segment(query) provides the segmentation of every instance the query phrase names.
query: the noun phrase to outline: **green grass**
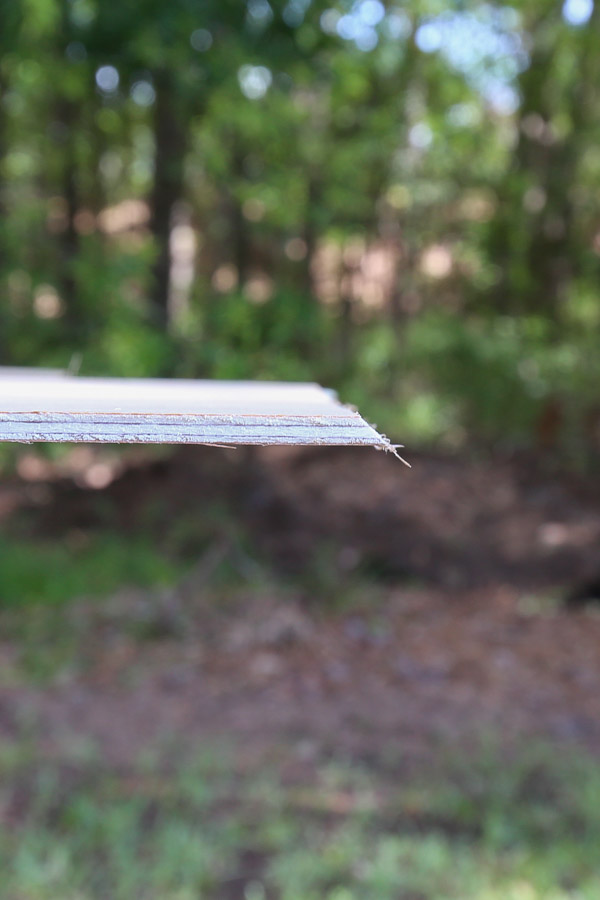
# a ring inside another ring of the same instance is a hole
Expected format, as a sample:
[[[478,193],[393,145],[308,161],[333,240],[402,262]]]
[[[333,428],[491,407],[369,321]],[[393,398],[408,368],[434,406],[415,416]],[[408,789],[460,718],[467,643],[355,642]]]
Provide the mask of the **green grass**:
[[[300,783],[289,784],[272,765],[246,771],[228,748],[194,751],[188,735],[173,735],[173,747],[133,765],[113,770],[84,739],[51,765],[44,759],[40,742],[32,735],[0,744],[0,900],[318,900],[597,900],[600,896],[600,766],[577,753],[530,747],[507,754],[492,743],[468,745],[461,755],[440,757],[409,776],[383,747],[377,748],[385,765],[368,767],[355,761],[318,760]],[[151,544],[99,537],[79,547],[5,541],[0,550],[0,583],[8,609],[0,621],[5,639],[8,633],[23,665],[11,676],[20,681],[24,670],[44,680],[88,654],[97,623],[87,604],[82,617],[64,602],[73,597],[108,595],[122,584],[156,585],[176,579],[178,569]],[[119,618],[113,621],[105,610],[102,626],[140,639],[147,625],[119,603]],[[287,748],[278,747],[276,757],[286,763]]]
[[[0,796],[0,897],[4,900],[122,900],[265,900],[559,900],[596,900],[600,895],[600,771],[585,759],[556,760],[546,751],[530,751],[508,762],[499,755],[475,750],[468,763],[445,761],[435,771],[411,778],[393,779],[355,766],[326,764],[316,768],[312,783],[285,787],[274,772],[241,775],[223,749],[169,769],[147,763],[120,775],[104,771],[99,760],[53,768],[19,750],[3,757]]]
[[[0,540],[0,634],[16,648],[20,675],[38,682],[46,682],[68,671],[72,672],[84,665],[95,638],[94,629],[98,625],[92,614],[97,601],[116,595],[118,591],[140,588],[146,592],[143,608],[145,616],[125,615],[125,629],[135,639],[153,636],[160,618],[154,611],[161,588],[177,583],[186,566],[176,555],[165,552],[147,538],[137,537],[130,539],[104,532],[84,538],[81,542],[28,540],[3,536]],[[102,603],[97,608],[100,616]]]
[[[181,572],[181,566],[164,554],[150,540],[137,537],[130,539],[104,532],[94,537],[85,538],[79,543],[72,541],[36,541],[12,538],[4,535],[0,539],[0,607],[28,607],[40,604],[54,606],[76,598],[107,596],[124,584],[146,587],[173,582]]]

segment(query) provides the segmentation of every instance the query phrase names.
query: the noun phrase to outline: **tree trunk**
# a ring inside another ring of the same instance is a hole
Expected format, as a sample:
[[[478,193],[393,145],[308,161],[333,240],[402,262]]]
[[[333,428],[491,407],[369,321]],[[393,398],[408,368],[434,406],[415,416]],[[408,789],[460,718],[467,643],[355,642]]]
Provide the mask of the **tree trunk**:
[[[176,101],[176,88],[171,74],[164,71],[155,74],[156,99],[154,109],[154,181],[150,199],[150,229],[154,240],[156,255],[152,273],[152,282],[150,292],[150,314],[153,322],[162,330],[166,332],[169,326],[170,245],[171,220],[174,206],[182,196],[184,179],[184,161],[186,145],[185,133],[181,124],[182,120]]]
[[[496,308],[509,314],[538,313],[559,325],[562,301],[578,266],[582,242],[573,229],[573,207],[570,187],[576,180],[580,158],[587,145],[588,124],[596,119],[595,93],[598,74],[597,34],[600,15],[596,4],[591,20],[580,35],[579,60],[568,89],[571,132],[561,139],[550,131],[552,115],[556,105],[556,56],[554,43],[544,40],[544,29],[553,27],[560,10],[552,8],[532,25],[531,32],[540,36],[532,54],[531,64],[520,78],[522,100],[518,120],[518,139],[511,170],[500,190],[500,210],[496,225],[490,230],[489,253],[502,270],[502,277],[495,292]],[[527,190],[540,189],[539,209],[527,209]]]
[[[8,219],[4,194],[4,184],[1,177],[4,159],[7,153],[6,140],[5,114],[3,110],[1,101],[4,96],[7,87],[0,70],[0,286],[8,269],[8,261],[7,244],[5,230]],[[5,335],[7,330],[5,324],[7,317],[6,300],[2,298],[0,309],[0,364],[8,364],[8,352]],[[5,297],[5,292],[3,291],[3,298]]]
[[[301,278],[301,287],[308,297],[314,297],[315,293],[313,281],[313,264],[318,242],[317,211],[321,198],[322,190],[320,181],[316,173],[310,171],[308,177],[306,192],[306,203],[303,232],[302,236],[305,244],[305,250]]]
[[[62,143],[61,193],[65,206],[65,226],[58,237],[60,260],[60,271],[59,276],[60,292],[65,305],[65,324],[71,340],[77,344],[84,340],[88,325],[78,292],[75,271],[76,262],[80,252],[80,241],[75,222],[80,203],[79,198],[77,173],[78,169],[74,139],[78,114],[78,110],[70,100],[60,100],[57,109],[57,134]]]
[[[238,287],[242,289],[247,280],[250,261],[250,251],[248,230],[246,220],[243,213],[243,207],[236,193],[235,189],[244,177],[243,163],[244,159],[243,154],[234,135],[233,139],[232,174],[234,190],[229,190],[230,220],[230,226],[233,255],[233,262],[237,272]]]

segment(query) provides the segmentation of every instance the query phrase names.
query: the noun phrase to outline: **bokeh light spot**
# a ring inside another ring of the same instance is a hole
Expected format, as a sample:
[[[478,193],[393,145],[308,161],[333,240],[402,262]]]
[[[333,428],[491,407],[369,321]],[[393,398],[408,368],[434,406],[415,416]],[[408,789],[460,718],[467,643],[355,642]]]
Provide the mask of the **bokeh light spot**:
[[[112,93],[116,91],[119,85],[120,78],[117,69],[111,65],[105,65],[98,68],[95,75],[95,80],[98,87],[103,93]]]

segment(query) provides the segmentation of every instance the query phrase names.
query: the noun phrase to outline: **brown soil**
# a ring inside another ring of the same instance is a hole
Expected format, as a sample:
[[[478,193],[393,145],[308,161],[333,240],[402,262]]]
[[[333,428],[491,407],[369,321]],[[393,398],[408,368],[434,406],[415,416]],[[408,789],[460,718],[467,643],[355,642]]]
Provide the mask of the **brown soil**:
[[[520,461],[482,462],[432,455],[415,458],[410,472],[390,457],[365,450],[265,450],[252,453],[186,449],[170,458],[130,467],[102,491],[82,487],[71,477],[5,486],[14,527],[66,535],[111,523],[125,534],[149,528],[159,541],[175,521],[200,523],[185,552],[195,563],[180,586],[165,592],[147,593],[126,589],[103,604],[77,604],[70,613],[84,640],[77,666],[47,687],[27,687],[7,674],[0,681],[0,733],[15,734],[25,720],[49,754],[61,754],[66,746],[89,738],[114,765],[132,762],[144,747],[232,737],[251,759],[285,752],[286,765],[303,767],[325,754],[342,754],[388,766],[491,733],[510,743],[530,736],[600,751],[600,618],[591,607],[571,612],[550,601],[599,567],[600,503],[594,486],[542,475]],[[220,593],[210,582],[218,560],[241,570],[257,565],[272,573],[260,587],[239,587]],[[6,641],[0,648],[5,673],[13,672],[14,650]],[[327,607],[315,601],[319,591],[327,593]],[[215,503],[227,511],[214,519]]]

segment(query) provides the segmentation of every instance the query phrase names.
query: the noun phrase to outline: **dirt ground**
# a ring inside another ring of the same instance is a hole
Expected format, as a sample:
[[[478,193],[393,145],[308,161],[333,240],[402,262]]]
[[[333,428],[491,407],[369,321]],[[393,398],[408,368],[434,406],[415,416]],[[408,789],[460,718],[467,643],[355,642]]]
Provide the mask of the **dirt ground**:
[[[126,765],[146,748],[233,738],[246,760],[276,759],[293,774],[325,755],[342,755],[391,769],[493,733],[508,744],[532,737],[600,752],[600,616],[592,604],[569,610],[561,602],[571,589],[600,570],[600,494],[592,482],[540,472],[531,462],[511,459],[478,460],[438,455],[413,455],[411,471],[391,457],[367,450],[296,450],[222,451],[188,448],[169,457],[113,468],[113,481],[101,488],[86,485],[86,467],[21,468],[21,477],[5,483],[0,500],[4,528],[68,538],[112,523],[124,536],[149,529],[160,546],[176,522],[185,523],[189,572],[177,587],[149,593],[127,587],[103,603],[80,602],[63,612],[66,627],[81,635],[76,664],[46,685],[27,685],[14,676],[15,646],[0,637],[0,732],[9,738],[27,727],[50,755],[59,757],[66,746],[89,741],[109,764]],[[218,566],[236,570],[235,587],[214,587],[213,574]],[[259,559],[261,579],[254,578]]]

